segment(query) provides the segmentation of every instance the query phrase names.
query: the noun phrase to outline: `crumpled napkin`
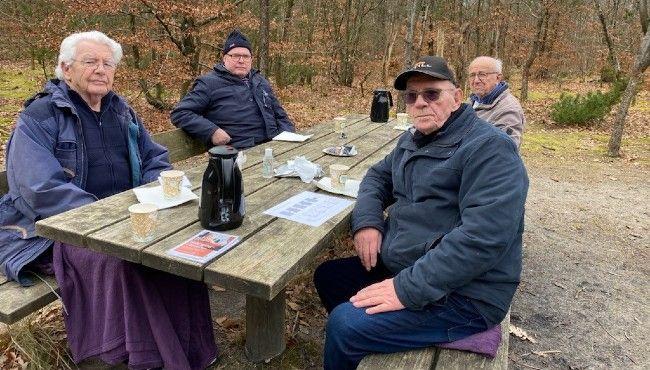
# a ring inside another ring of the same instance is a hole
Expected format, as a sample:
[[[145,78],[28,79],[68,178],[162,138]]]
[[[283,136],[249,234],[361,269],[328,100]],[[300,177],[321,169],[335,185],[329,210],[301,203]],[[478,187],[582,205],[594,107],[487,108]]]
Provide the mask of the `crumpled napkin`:
[[[323,171],[321,166],[308,160],[303,156],[298,156],[291,160],[290,160],[274,169],[275,176],[298,176],[304,183],[310,183],[314,178],[323,176]]]

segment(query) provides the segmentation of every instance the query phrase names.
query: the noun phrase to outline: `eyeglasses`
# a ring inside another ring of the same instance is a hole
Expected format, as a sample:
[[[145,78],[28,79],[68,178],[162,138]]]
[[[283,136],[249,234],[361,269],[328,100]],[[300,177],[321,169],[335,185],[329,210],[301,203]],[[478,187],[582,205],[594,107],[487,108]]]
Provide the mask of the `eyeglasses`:
[[[228,56],[233,59],[237,61],[243,61],[247,62],[251,60],[252,59],[252,55],[242,54],[225,54]]]
[[[469,76],[469,80],[472,80],[477,77],[481,80],[485,79],[488,75],[495,74],[499,74],[499,72],[480,72],[476,73],[470,73]]]
[[[73,61],[76,61],[80,63],[84,68],[96,70],[101,64],[105,70],[109,70],[111,71],[115,69],[117,64],[113,61],[109,60],[103,61],[95,59],[85,59],[79,60],[73,59]]]
[[[403,97],[406,104],[410,105],[414,104],[417,100],[418,96],[421,95],[426,103],[436,102],[440,97],[443,91],[450,90],[451,91],[456,89],[424,89],[426,90],[418,91],[408,90],[404,93]]]

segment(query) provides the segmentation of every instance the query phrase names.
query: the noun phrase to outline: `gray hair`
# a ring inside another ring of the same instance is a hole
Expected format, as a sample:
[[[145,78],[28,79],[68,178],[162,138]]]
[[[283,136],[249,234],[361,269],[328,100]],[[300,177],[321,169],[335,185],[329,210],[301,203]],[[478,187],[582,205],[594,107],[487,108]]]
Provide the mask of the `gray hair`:
[[[114,62],[118,65],[123,55],[122,48],[120,44],[103,33],[99,31],[89,31],[87,32],[81,32],[72,34],[66,37],[62,42],[60,48],[57,65],[55,69],[55,74],[57,78],[64,79],[64,75],[61,66],[62,62],[69,66],[72,63],[75,56],[77,45],[84,40],[107,45],[111,49]]]
[[[499,59],[488,56],[479,56],[474,59],[470,64],[470,65],[474,63],[475,61],[480,60],[488,60],[494,65],[495,71],[493,72],[498,72],[500,75],[502,72],[503,64],[501,60]]]

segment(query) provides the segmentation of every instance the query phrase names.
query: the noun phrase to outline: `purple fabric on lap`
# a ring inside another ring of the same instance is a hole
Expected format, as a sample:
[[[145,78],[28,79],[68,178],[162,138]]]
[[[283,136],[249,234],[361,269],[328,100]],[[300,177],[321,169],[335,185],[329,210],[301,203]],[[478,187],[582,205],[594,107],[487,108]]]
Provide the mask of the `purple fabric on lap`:
[[[442,348],[468,351],[480,354],[492,358],[496,356],[501,340],[501,325],[496,325],[490,329],[453,342],[436,344],[435,346]]]

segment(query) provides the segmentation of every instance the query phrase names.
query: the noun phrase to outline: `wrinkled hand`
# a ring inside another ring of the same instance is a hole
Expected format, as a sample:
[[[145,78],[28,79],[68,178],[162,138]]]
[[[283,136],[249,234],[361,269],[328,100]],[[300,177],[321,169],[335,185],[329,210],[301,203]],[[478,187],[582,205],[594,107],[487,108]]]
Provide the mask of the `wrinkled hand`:
[[[377,256],[380,251],[382,235],[377,229],[370,227],[359,229],[354,235],[354,246],[363,266],[369,271],[371,268],[376,266],[377,260]]]
[[[360,290],[357,294],[350,298],[350,302],[357,308],[365,307],[369,307],[365,312],[369,314],[400,310],[406,308],[400,301],[396,294],[393,282],[393,278],[391,278],[369,286]]]
[[[230,142],[231,141],[231,137],[224,130],[219,128],[213,134],[211,139],[213,144],[216,145],[224,145]]]

